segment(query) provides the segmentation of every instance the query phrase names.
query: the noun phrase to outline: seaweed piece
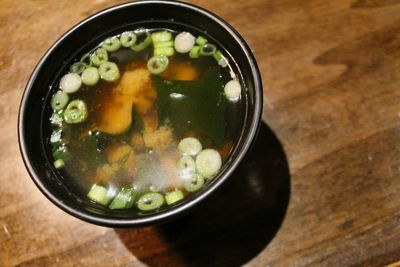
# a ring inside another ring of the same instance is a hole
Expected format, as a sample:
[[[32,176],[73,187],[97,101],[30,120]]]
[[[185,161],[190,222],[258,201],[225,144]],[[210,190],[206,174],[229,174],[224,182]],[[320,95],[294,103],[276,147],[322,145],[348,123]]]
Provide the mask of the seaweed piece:
[[[223,93],[223,82],[218,67],[211,67],[205,71],[199,80],[189,81],[181,81],[164,79],[158,76],[153,76],[153,84],[157,91],[157,108],[159,123],[161,126],[168,119],[172,125],[175,133],[180,138],[184,137],[188,132],[193,131],[203,139],[208,140],[218,147],[222,146],[225,135],[226,122],[225,118],[226,106],[226,102]]]

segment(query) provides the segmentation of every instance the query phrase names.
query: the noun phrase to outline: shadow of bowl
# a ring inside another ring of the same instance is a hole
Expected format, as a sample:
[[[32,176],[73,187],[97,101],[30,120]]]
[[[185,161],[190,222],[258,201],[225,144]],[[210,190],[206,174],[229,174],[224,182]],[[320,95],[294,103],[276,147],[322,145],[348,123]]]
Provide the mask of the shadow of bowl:
[[[277,138],[267,125],[262,122],[258,136],[251,151],[232,177],[202,205],[194,212],[175,221],[160,226],[134,229],[114,229],[124,245],[140,260],[150,266],[240,266],[251,260],[267,246],[279,229],[285,216],[290,196],[290,175],[286,157],[282,146]]]

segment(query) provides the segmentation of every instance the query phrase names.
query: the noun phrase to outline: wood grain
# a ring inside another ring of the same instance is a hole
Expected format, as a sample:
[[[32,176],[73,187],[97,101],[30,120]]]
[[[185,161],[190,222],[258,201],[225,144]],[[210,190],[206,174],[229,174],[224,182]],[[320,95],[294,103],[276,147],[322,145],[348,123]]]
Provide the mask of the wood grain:
[[[29,76],[39,59],[61,34],[86,17],[109,6],[124,2],[116,0],[87,0],[75,1],[27,0],[23,1],[1,0],[0,5],[0,124],[0,237],[0,266],[236,266],[240,265],[255,266],[382,266],[400,261],[400,53],[400,0],[240,0],[190,1],[216,13],[233,25],[249,43],[258,61],[264,84],[264,122],[254,150],[233,178],[198,211],[187,217],[167,225],[137,229],[110,229],[87,224],[64,213],[52,205],[36,188],[25,170],[18,150],[16,126],[19,102]],[[233,204],[239,198],[240,204]]]

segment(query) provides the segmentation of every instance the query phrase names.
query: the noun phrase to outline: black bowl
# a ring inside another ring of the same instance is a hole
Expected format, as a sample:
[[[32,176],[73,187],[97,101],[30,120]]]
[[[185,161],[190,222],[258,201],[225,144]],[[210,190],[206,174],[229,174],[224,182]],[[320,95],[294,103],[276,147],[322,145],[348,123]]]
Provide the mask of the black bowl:
[[[40,61],[33,72],[27,85],[20,105],[18,131],[20,149],[27,169],[34,182],[47,198],[63,210],[72,215],[83,220],[96,224],[115,227],[130,226],[140,226],[164,222],[182,215],[191,210],[219,187],[232,173],[238,166],[248,151],[257,133],[260,124],[262,109],[262,86],[259,71],[254,57],[249,47],[240,35],[226,22],[217,16],[199,7],[184,3],[173,1],[139,1],[116,6],[100,12],[79,23],[60,38],[47,52]],[[199,192],[190,196],[185,202],[170,208],[162,209],[157,212],[146,214],[138,214],[121,211],[110,210],[94,204],[80,197],[69,189],[68,183],[54,169],[45,151],[44,122],[46,106],[53,91],[51,87],[73,60],[97,44],[106,37],[127,29],[137,28],[143,26],[150,28],[176,28],[204,34],[224,49],[235,72],[247,87],[244,97],[246,98],[244,125],[237,143],[227,162],[218,176],[209,185]]]

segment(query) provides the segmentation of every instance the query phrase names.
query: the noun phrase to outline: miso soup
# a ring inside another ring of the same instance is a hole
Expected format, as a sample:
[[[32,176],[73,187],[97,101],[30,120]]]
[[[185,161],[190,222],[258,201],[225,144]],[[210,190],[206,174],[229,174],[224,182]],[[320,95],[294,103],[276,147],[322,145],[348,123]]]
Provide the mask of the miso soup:
[[[219,173],[240,134],[244,118],[243,109],[245,102],[244,87],[221,48],[200,34],[162,29],[145,29],[141,28],[111,36],[73,63],[59,79],[49,102],[52,112],[49,121],[51,130],[48,139],[48,150],[55,168],[70,185],[76,187],[76,192],[92,202],[113,209],[130,209],[143,212],[154,211],[163,207],[176,205],[184,201],[190,195],[206,187]]]

